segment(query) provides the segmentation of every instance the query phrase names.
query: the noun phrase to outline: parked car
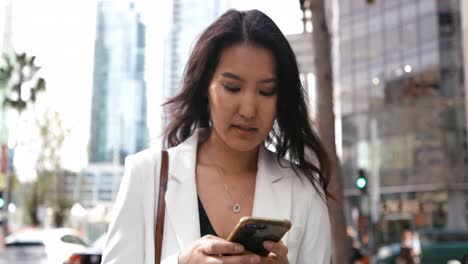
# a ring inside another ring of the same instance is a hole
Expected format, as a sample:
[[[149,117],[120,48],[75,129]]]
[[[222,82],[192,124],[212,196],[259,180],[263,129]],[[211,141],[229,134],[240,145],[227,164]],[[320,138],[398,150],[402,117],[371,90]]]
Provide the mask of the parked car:
[[[395,257],[399,255],[400,251],[400,243],[393,243],[386,245],[379,248],[377,254],[377,263],[380,264],[391,264],[395,263]]]
[[[428,230],[420,232],[420,237],[422,249],[422,255],[421,262],[425,264],[433,264],[446,263],[450,260],[457,260],[464,264],[468,264],[466,261],[468,257],[468,230]]]
[[[85,249],[87,245],[72,228],[59,228],[57,229],[29,229],[13,233],[5,238],[6,253],[5,256],[7,263],[30,264],[59,264],[64,263],[73,252]]]
[[[417,231],[421,246],[421,263],[428,264],[445,264],[452,260],[456,260],[463,264],[468,264],[468,230],[457,230],[435,229],[426,230]],[[393,243],[382,247],[378,251],[377,256],[379,264],[389,264],[394,263],[396,256],[398,256],[400,252],[400,243]]]
[[[66,264],[100,264],[101,262],[102,255],[102,251],[105,245],[106,238],[106,234],[102,234],[89,248],[73,253],[69,258],[67,263],[66,261]]]

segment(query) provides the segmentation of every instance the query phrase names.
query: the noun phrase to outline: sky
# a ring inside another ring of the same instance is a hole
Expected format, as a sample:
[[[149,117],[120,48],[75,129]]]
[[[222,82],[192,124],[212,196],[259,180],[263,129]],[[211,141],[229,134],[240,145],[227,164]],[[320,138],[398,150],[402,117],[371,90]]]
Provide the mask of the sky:
[[[37,57],[36,61],[42,68],[39,75],[47,80],[47,94],[41,97],[42,106],[48,105],[55,111],[59,112],[65,126],[70,132],[64,144],[62,155],[62,166],[68,169],[78,171],[87,165],[87,146],[89,138],[92,86],[92,79],[96,14],[96,1],[70,0],[14,0],[12,28],[12,39],[13,45],[17,51],[33,54]],[[140,3],[143,23],[147,25],[147,61],[146,70],[155,74],[147,74],[148,92],[148,124],[150,131],[150,138],[154,138],[157,124],[153,122],[159,114],[159,100],[155,98],[157,91],[151,87],[160,87],[162,83],[162,59],[157,59],[163,57],[163,40],[167,35],[167,31],[170,21],[167,11],[170,7],[170,1],[152,1],[148,0]],[[300,17],[299,1],[239,0],[232,0],[233,7],[242,10],[255,8],[264,12],[274,20],[285,34],[292,34],[301,32],[302,28]],[[34,153],[38,151],[37,139],[32,138],[29,145],[17,149],[15,163],[17,171],[22,181],[31,180],[35,177],[34,166],[35,158]],[[0,21],[0,26],[3,34],[4,21]],[[0,0],[0,5],[2,9],[6,0]],[[4,17],[0,12],[0,20]],[[155,16],[161,19],[154,20]]]

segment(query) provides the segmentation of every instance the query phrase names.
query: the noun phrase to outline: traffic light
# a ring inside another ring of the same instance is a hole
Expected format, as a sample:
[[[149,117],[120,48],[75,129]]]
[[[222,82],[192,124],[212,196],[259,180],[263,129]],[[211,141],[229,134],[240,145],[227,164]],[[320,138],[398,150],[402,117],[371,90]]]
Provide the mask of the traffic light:
[[[4,196],[4,191],[2,190],[0,190],[0,210],[1,210],[5,207],[6,203]]]
[[[359,169],[358,172],[358,178],[357,178],[355,183],[357,188],[362,192],[360,193],[366,193],[367,191],[368,179],[367,181],[366,173],[363,169]]]

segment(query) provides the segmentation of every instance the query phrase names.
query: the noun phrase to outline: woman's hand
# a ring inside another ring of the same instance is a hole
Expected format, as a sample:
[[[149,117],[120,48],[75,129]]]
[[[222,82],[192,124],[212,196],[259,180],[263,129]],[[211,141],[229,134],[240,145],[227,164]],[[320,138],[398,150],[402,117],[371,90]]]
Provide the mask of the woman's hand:
[[[212,263],[227,264],[244,263],[248,264],[261,263],[261,258],[257,255],[242,255],[245,251],[243,246],[239,244],[227,241],[218,237],[207,235],[194,242],[194,244],[188,249],[179,255],[179,264],[193,264]],[[224,255],[233,255],[231,256],[222,256]]]
[[[271,252],[270,253],[267,257],[262,257],[261,259],[261,263],[264,264],[289,264],[289,262],[287,258],[288,249],[281,241],[279,242],[265,241],[264,244],[265,249],[266,249]]]

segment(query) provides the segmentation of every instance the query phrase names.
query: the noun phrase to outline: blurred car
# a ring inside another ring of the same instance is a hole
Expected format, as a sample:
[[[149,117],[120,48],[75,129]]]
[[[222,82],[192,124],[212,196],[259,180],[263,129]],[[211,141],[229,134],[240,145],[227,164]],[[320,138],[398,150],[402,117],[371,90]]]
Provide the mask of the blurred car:
[[[456,260],[463,264],[468,264],[468,230],[457,230],[435,229],[426,230],[417,231],[421,246],[421,263],[428,264],[445,264],[452,260]],[[378,250],[377,257],[379,264],[387,264],[394,263],[396,258],[400,252],[400,243],[393,243],[382,247]]]
[[[381,247],[378,249],[377,256],[377,263],[380,264],[391,264],[395,263],[395,257],[399,255],[400,251],[400,243],[393,243]]]
[[[88,248],[84,250],[75,253],[71,255],[66,264],[100,264],[101,262],[102,255],[102,251],[105,245],[106,239],[106,234],[103,234]]]
[[[420,233],[420,237],[422,249],[422,255],[421,262],[427,264],[433,264],[446,263],[450,260],[457,260],[464,264],[468,264],[466,261],[468,257],[468,230],[427,230]]]
[[[59,264],[64,263],[73,252],[85,249],[87,245],[72,228],[58,228],[56,229],[29,229],[13,233],[5,238],[6,253],[5,256],[7,263],[28,264]]]

